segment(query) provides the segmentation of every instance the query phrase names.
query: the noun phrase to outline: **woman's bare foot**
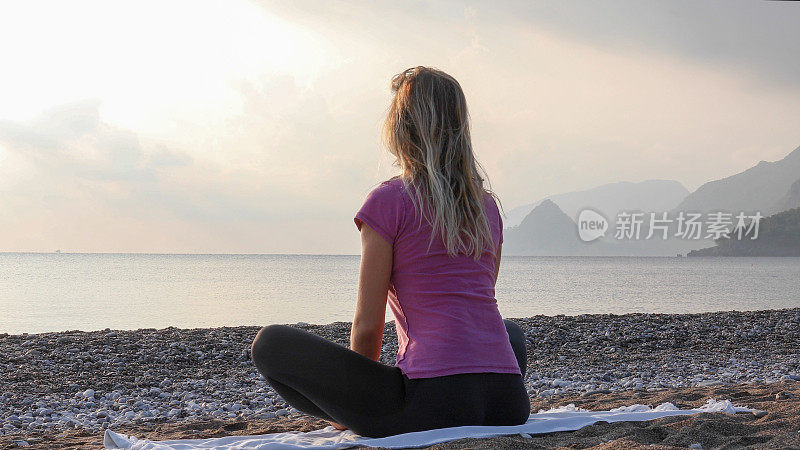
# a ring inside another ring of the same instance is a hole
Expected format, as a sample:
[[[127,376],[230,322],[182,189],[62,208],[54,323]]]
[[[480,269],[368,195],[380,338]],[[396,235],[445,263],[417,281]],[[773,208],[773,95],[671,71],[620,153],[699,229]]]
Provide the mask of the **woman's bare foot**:
[[[328,421],[335,429],[340,430],[346,430],[349,429],[345,426],[344,426],[332,421]]]

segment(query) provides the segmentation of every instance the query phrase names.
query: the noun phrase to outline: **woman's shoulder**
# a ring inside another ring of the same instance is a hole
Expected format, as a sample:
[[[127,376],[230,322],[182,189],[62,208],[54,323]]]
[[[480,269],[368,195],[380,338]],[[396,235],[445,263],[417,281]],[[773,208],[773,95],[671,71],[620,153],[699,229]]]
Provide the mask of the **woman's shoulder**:
[[[360,222],[366,223],[389,242],[393,243],[401,228],[406,212],[407,205],[402,196],[403,185],[402,180],[392,178],[380,183],[370,191],[360,210],[356,214],[355,219],[356,225],[360,228]]]
[[[500,229],[501,237],[502,240],[503,218],[498,199],[494,193],[490,191],[484,191],[485,199],[485,211],[487,218],[491,224],[498,224]]]
[[[365,204],[379,205],[383,207],[394,204],[401,208],[405,203],[405,186],[402,179],[397,176],[379,183],[369,192],[366,198]]]
[[[403,179],[399,176],[395,176],[391,178],[380,183],[380,186],[387,186],[399,190],[404,190],[405,186]]]
[[[400,198],[401,194],[405,194],[405,185],[403,181],[400,177],[393,177],[380,183],[370,192],[369,196],[394,197]]]
[[[484,189],[484,200],[486,207],[487,212],[495,212],[499,214],[499,206],[497,202],[497,196],[492,192]]]

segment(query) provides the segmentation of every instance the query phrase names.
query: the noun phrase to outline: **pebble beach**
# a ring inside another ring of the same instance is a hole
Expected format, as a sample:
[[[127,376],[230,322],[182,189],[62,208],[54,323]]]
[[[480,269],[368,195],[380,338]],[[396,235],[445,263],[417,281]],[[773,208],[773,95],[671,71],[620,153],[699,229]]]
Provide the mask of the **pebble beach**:
[[[207,329],[160,329],[81,331],[16,335],[0,334],[0,443],[4,446],[48,446],[80,436],[82,445],[100,446],[104,429],[122,430],[135,435],[137,429],[145,433],[157,424],[298,423],[325,425],[287,405],[259,375],[249,358],[249,346],[259,327],[230,327]],[[525,379],[532,405],[557,404],[563,399],[638,398],[694,389],[746,388],[775,390],[775,400],[793,400],[800,377],[800,308],[777,310],[674,315],[664,314],[593,315],[510,318],[524,329],[528,342],[528,365]],[[345,346],[349,344],[350,322],[337,322],[325,325],[291,324]],[[392,321],[386,326],[380,362],[394,364],[397,341]]]

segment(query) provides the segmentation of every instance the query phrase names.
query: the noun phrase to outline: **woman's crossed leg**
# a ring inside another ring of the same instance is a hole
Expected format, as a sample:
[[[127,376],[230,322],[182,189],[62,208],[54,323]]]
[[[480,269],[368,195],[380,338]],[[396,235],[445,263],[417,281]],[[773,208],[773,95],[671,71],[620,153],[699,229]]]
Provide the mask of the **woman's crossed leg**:
[[[431,383],[420,380],[410,380],[403,375],[399,368],[379,363],[345,347],[303,330],[285,325],[271,325],[262,329],[254,340],[251,351],[253,360],[257,368],[279,395],[293,407],[310,415],[342,424],[362,436],[378,437],[418,430],[470,424],[478,425],[489,419],[486,414],[499,415],[485,409],[485,382],[491,378],[476,374],[448,377]],[[521,329],[515,323],[505,320],[506,327],[512,346],[524,375],[526,359],[525,339]],[[460,391],[461,395],[452,395],[452,390]]]
[[[397,413],[405,404],[405,389],[404,380],[399,368],[385,365],[312,333],[285,325],[269,325],[260,331],[252,344],[251,353],[256,367],[282,398],[295,408],[308,414],[344,425],[361,435],[372,436],[381,431],[376,429],[381,417]]]

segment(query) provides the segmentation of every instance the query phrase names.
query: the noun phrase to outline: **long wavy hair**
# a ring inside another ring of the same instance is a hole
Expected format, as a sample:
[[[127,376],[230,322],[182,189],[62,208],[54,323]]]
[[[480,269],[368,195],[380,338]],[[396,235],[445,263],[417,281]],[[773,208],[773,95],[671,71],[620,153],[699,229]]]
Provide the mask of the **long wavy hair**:
[[[494,245],[484,205],[484,196],[488,193],[496,198],[490,187],[484,187],[485,172],[474,157],[466,99],[460,85],[452,76],[433,68],[418,66],[406,70],[392,77],[391,88],[394,95],[383,128],[383,138],[388,149],[396,158],[395,164],[401,168],[401,177],[421,218],[426,219],[434,231],[431,240],[438,231],[450,256],[465,254],[478,260],[487,248]]]

